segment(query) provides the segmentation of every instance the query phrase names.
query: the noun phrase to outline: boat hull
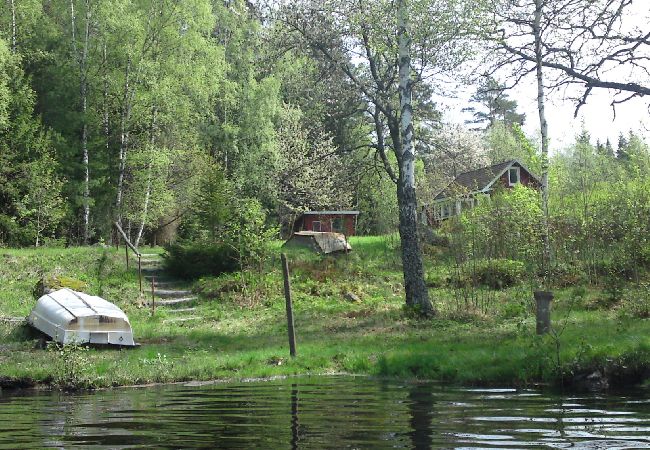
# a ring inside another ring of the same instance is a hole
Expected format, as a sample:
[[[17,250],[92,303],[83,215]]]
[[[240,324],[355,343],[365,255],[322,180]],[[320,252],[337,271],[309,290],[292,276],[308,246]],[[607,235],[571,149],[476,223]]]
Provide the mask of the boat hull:
[[[135,346],[132,330],[128,319],[122,310],[113,304],[103,299],[67,289],[61,289],[41,297],[27,318],[27,322],[32,326],[47,335],[60,344],[86,343],[125,346]]]

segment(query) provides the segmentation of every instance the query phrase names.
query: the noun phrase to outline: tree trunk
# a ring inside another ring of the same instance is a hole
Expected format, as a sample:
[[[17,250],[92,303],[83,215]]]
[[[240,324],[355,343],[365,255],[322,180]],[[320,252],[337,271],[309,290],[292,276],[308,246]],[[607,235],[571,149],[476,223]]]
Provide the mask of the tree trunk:
[[[87,62],[90,33],[90,21],[91,17],[89,0],[86,0],[85,4],[86,10],[86,18],[83,52],[80,61],[80,72],[81,76],[80,89],[82,104],[82,118],[83,122],[82,135],[82,146],[84,173],[84,190],[83,194],[84,224],[84,235],[83,239],[84,245],[88,244],[90,232],[90,185],[89,162],[88,137],[87,112],[87,102],[88,80]]]
[[[543,265],[544,283],[548,285],[549,279],[550,261],[551,257],[550,246],[548,220],[549,216],[548,207],[548,126],[545,114],[545,100],[544,95],[543,72],[542,35],[541,23],[544,0],[535,0],[535,12],[533,26],[533,30],[535,42],[535,49],[537,88],[538,93],[537,100],[540,123],[542,151],[542,168],[541,181],[543,221],[542,225]]]
[[[407,305],[418,309],[422,315],[431,315],[435,313],[434,309],[428,297],[428,291],[424,281],[424,273],[417,233],[417,204],[415,186],[415,174],[414,165],[415,159],[413,141],[412,106],[411,102],[412,92],[412,83],[410,77],[410,39],[407,28],[408,7],[405,0],[400,0],[398,4],[399,21],[398,26],[399,50],[399,92],[401,112],[399,131],[401,142],[394,142],[399,164],[399,173],[397,189],[399,212],[399,228],[402,250],[403,271]]]
[[[82,156],[82,164],[84,168],[83,195],[82,199],[83,211],[83,243],[87,245],[89,238],[90,198],[89,183],[89,165],[88,142],[87,109],[87,91],[88,87],[87,76],[87,63],[90,27],[90,9],[89,0],[84,3],[86,8],[84,40],[81,56],[77,50],[76,27],[76,18],[74,6],[74,0],[70,0],[71,28],[71,35],[74,58],[77,60],[80,78],[79,85],[81,106],[82,126],[81,134]]]
[[[129,136],[127,128],[127,121],[130,114],[129,80],[131,60],[129,56],[125,70],[124,92],[123,99],[123,103],[121,111],[120,130],[119,168],[116,199],[116,208],[117,222],[121,227],[122,221],[122,216],[121,211],[125,171]]]
[[[9,4],[11,11],[11,49],[12,53],[16,53],[17,49],[17,30],[16,15],[15,0],[9,0]]]
[[[144,201],[142,217],[134,245],[137,248],[141,239],[146,222],[151,193],[153,170],[152,166],[153,162],[153,147],[155,143],[155,135],[157,111],[155,107],[152,110],[152,119],[150,129],[150,150],[152,153],[151,158],[148,165],[147,184]]]
[[[103,115],[102,122],[105,142],[104,144],[106,152],[106,156],[108,157],[110,148],[110,134],[109,111],[109,89],[107,51],[106,41],[104,41],[102,48],[103,81],[103,91],[102,95],[103,105]]]

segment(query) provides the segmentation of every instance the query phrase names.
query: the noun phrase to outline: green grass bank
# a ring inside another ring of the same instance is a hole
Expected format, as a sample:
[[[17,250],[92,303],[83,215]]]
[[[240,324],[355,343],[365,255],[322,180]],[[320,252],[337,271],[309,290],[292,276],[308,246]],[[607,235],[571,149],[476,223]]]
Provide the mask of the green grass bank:
[[[629,312],[625,304],[608,302],[602,288],[581,284],[557,290],[553,308],[554,334],[536,337],[531,287],[522,282],[505,289],[455,287],[443,281],[452,267],[439,248],[429,247],[425,259],[431,295],[439,314],[433,319],[416,319],[403,308],[404,296],[397,240],[393,237],[360,237],[350,240],[354,249],[349,255],[322,257],[295,251],[290,252],[298,357],[289,358],[279,246],[264,267],[238,274],[206,278],[187,285],[200,295],[195,307],[200,320],[173,322],[162,307],[153,316],[139,293],[137,272],[125,269],[123,249],[92,247],[64,249],[0,249],[0,386],[67,386],[104,387],[174,381],[251,378],[313,373],[349,373],[406,378],[423,378],[470,385],[523,385],[553,383],[576,386],[597,372],[615,386],[641,382],[650,376],[650,321]],[[26,316],[35,303],[32,291],[43,275],[68,277],[83,282],[85,291],[118,304],[129,316],[139,348],[127,350],[96,348],[44,349],[29,328],[13,319]]]

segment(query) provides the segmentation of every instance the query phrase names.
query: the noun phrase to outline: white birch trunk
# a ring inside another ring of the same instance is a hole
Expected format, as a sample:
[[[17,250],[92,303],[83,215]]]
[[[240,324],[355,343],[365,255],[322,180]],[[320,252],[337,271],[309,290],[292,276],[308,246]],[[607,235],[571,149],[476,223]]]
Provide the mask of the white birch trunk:
[[[17,30],[16,15],[15,0],[9,0],[9,3],[11,11],[11,49],[12,53],[16,53],[17,49]]]
[[[410,55],[410,45],[411,41],[408,31],[408,9],[407,0],[398,0],[399,77],[399,92],[401,113],[400,117],[399,134],[401,141],[396,143],[395,148],[399,165],[399,174],[397,190],[400,222],[399,228],[402,247],[402,259],[407,305],[416,308],[422,315],[431,315],[435,312],[429,299],[428,292],[424,279],[424,273],[417,233],[417,204],[415,186],[415,157],[413,141],[414,130],[413,126],[411,66]]]
[[[90,9],[89,0],[85,1],[86,11],[85,20],[86,18],[83,48],[80,56],[77,49],[76,26],[76,17],[74,5],[74,0],[70,0],[71,28],[71,35],[74,59],[76,59],[79,67],[80,79],[80,83],[79,87],[80,91],[82,120],[82,134],[81,138],[82,152],[82,164],[84,168],[83,195],[82,199],[83,211],[83,243],[87,245],[89,237],[90,201],[89,182],[90,178],[89,169],[88,138],[87,115],[87,60],[89,39],[90,21]]]
[[[102,49],[102,62],[104,70],[103,77],[103,91],[102,95],[103,101],[103,129],[105,141],[105,145],[106,155],[109,155],[110,130],[109,115],[109,87],[107,63],[107,48],[105,40]]]
[[[542,230],[543,258],[543,270],[546,283],[548,281],[548,273],[550,269],[550,246],[548,222],[548,126],[545,114],[545,100],[543,70],[542,35],[541,21],[543,12],[544,0],[535,0],[535,12],[534,16],[533,29],[535,44],[536,76],[537,80],[537,100],[541,134],[542,160],[542,165],[541,182],[543,219]]]
[[[80,62],[80,69],[81,77],[80,86],[82,105],[82,118],[83,122],[82,137],[82,146],[84,173],[83,213],[84,217],[84,244],[87,245],[90,237],[90,180],[89,161],[88,138],[87,109],[88,77],[87,63],[90,34],[90,24],[91,16],[89,0],[86,0],[85,4],[86,8],[86,18],[83,50]]]
[[[152,166],[153,162],[153,149],[155,142],[156,114],[156,109],[154,108],[152,112],[152,120],[150,132],[150,150],[152,154],[148,165],[147,174],[147,185],[145,195],[141,222],[139,227],[134,246],[137,248],[141,239],[146,222],[148,213],[148,208],[151,196],[152,182],[153,170]]]
[[[117,223],[122,225],[122,215],[121,211],[125,172],[128,147],[128,142],[129,136],[127,128],[127,121],[130,114],[130,102],[129,89],[130,91],[129,81],[131,60],[129,56],[125,70],[125,76],[123,102],[121,113],[120,128],[120,140],[118,178],[116,201],[116,205]]]

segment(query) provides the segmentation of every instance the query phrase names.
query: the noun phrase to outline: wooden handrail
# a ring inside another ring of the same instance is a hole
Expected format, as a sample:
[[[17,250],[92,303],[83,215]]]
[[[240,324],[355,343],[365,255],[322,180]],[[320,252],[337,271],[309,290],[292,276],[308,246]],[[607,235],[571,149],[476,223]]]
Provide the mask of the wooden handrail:
[[[136,255],[136,256],[141,257],[141,255],[137,249],[129,240],[126,234],[122,229],[118,222],[113,223],[115,224],[116,228],[122,236],[126,243]]]

